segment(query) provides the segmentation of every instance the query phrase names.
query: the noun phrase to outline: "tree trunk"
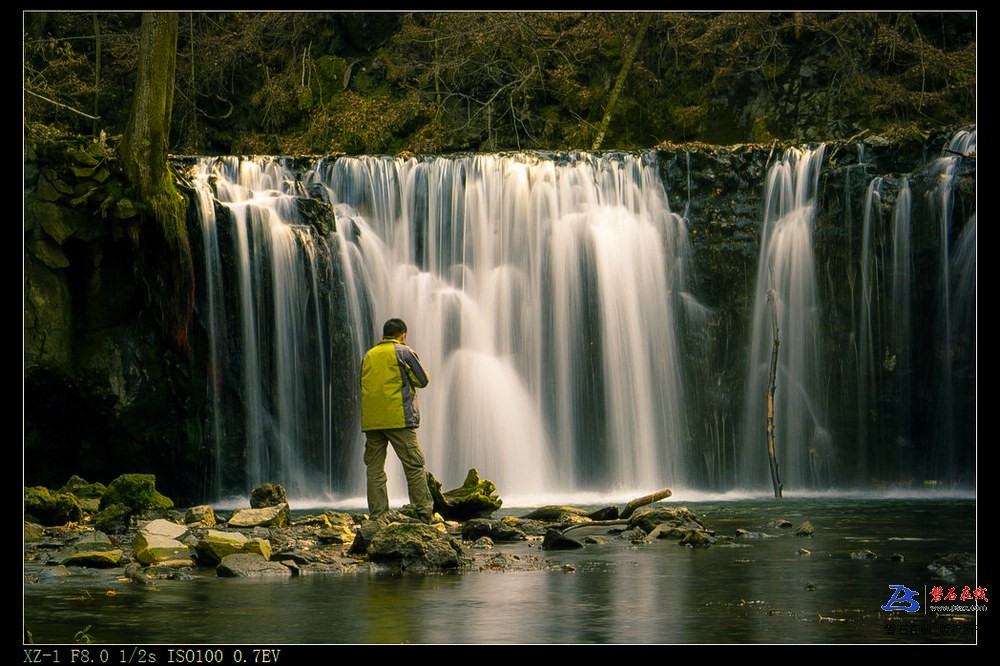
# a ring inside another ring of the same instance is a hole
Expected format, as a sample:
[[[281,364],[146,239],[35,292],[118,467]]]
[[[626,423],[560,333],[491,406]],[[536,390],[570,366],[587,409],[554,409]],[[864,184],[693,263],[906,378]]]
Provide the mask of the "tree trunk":
[[[771,475],[775,498],[781,499],[782,495],[782,485],[779,477],[775,443],[775,427],[774,423],[775,413],[775,403],[774,398],[776,387],[776,370],[779,345],[779,339],[777,323],[776,305],[774,301],[774,294],[770,291],[768,298],[772,311],[773,340],[771,353],[767,400],[767,443]]]
[[[637,54],[651,20],[651,14],[646,13],[643,17],[639,28],[634,39],[632,46],[623,63],[607,104],[600,128],[592,146],[592,150],[596,151],[600,149],[609,125],[619,95],[623,87],[624,82]]]
[[[134,194],[144,212],[142,225],[132,229],[130,234],[136,254],[136,278],[146,287],[146,299],[169,340],[180,350],[189,351],[189,332],[194,293],[193,262],[185,223],[186,205],[176,188],[167,163],[179,24],[178,13],[143,13],[140,35],[140,46],[136,86],[131,114],[121,145],[123,167],[134,189]]]

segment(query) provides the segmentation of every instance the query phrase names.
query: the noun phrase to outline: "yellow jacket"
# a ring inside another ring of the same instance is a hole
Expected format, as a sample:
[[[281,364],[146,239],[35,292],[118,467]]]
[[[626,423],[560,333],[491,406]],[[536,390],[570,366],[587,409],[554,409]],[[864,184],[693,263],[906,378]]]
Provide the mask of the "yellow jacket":
[[[414,350],[392,338],[385,338],[367,352],[362,362],[360,379],[361,389],[362,431],[419,427],[420,416],[415,389],[427,387],[429,378]]]

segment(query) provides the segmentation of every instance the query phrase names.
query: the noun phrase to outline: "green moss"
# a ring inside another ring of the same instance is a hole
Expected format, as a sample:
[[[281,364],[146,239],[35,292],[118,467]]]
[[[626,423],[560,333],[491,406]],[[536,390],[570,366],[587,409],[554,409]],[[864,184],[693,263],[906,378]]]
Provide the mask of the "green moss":
[[[138,513],[148,509],[164,509],[173,508],[173,501],[155,490],[155,476],[151,474],[125,474],[112,481],[101,500],[101,506],[102,510],[114,504],[122,505],[134,513]]]

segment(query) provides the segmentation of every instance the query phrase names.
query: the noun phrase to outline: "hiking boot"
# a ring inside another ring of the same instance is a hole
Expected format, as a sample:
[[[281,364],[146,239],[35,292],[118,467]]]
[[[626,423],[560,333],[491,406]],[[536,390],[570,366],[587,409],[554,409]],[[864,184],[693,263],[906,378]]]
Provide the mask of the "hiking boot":
[[[442,524],[444,521],[442,517],[436,511],[429,516],[422,516],[421,519],[425,524],[431,525]]]

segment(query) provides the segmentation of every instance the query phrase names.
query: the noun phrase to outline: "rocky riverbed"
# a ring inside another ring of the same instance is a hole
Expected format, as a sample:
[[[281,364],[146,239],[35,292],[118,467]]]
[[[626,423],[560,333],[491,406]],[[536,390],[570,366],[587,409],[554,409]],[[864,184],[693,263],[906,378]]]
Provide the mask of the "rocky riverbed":
[[[247,507],[221,512],[206,504],[180,510],[155,490],[155,480],[145,475],[125,475],[106,488],[75,478],[57,492],[38,487],[25,490],[24,555],[26,585],[50,576],[68,576],[79,570],[104,570],[108,576],[147,585],[159,578],[177,579],[212,570],[222,577],[286,576],[388,571],[424,572],[529,569],[546,568],[545,551],[582,548],[591,543],[619,540],[626,544],[665,538],[690,546],[712,545],[720,539],[686,508],[658,504],[622,510],[612,506],[593,512],[562,506],[542,507],[522,516],[491,517],[501,504],[491,484],[471,471],[464,487],[443,493],[431,479],[438,512],[431,524],[424,524],[406,506],[375,522],[365,514],[330,510],[293,517],[282,487],[270,483],[253,490]],[[504,544],[524,546],[515,554],[502,552]]]

